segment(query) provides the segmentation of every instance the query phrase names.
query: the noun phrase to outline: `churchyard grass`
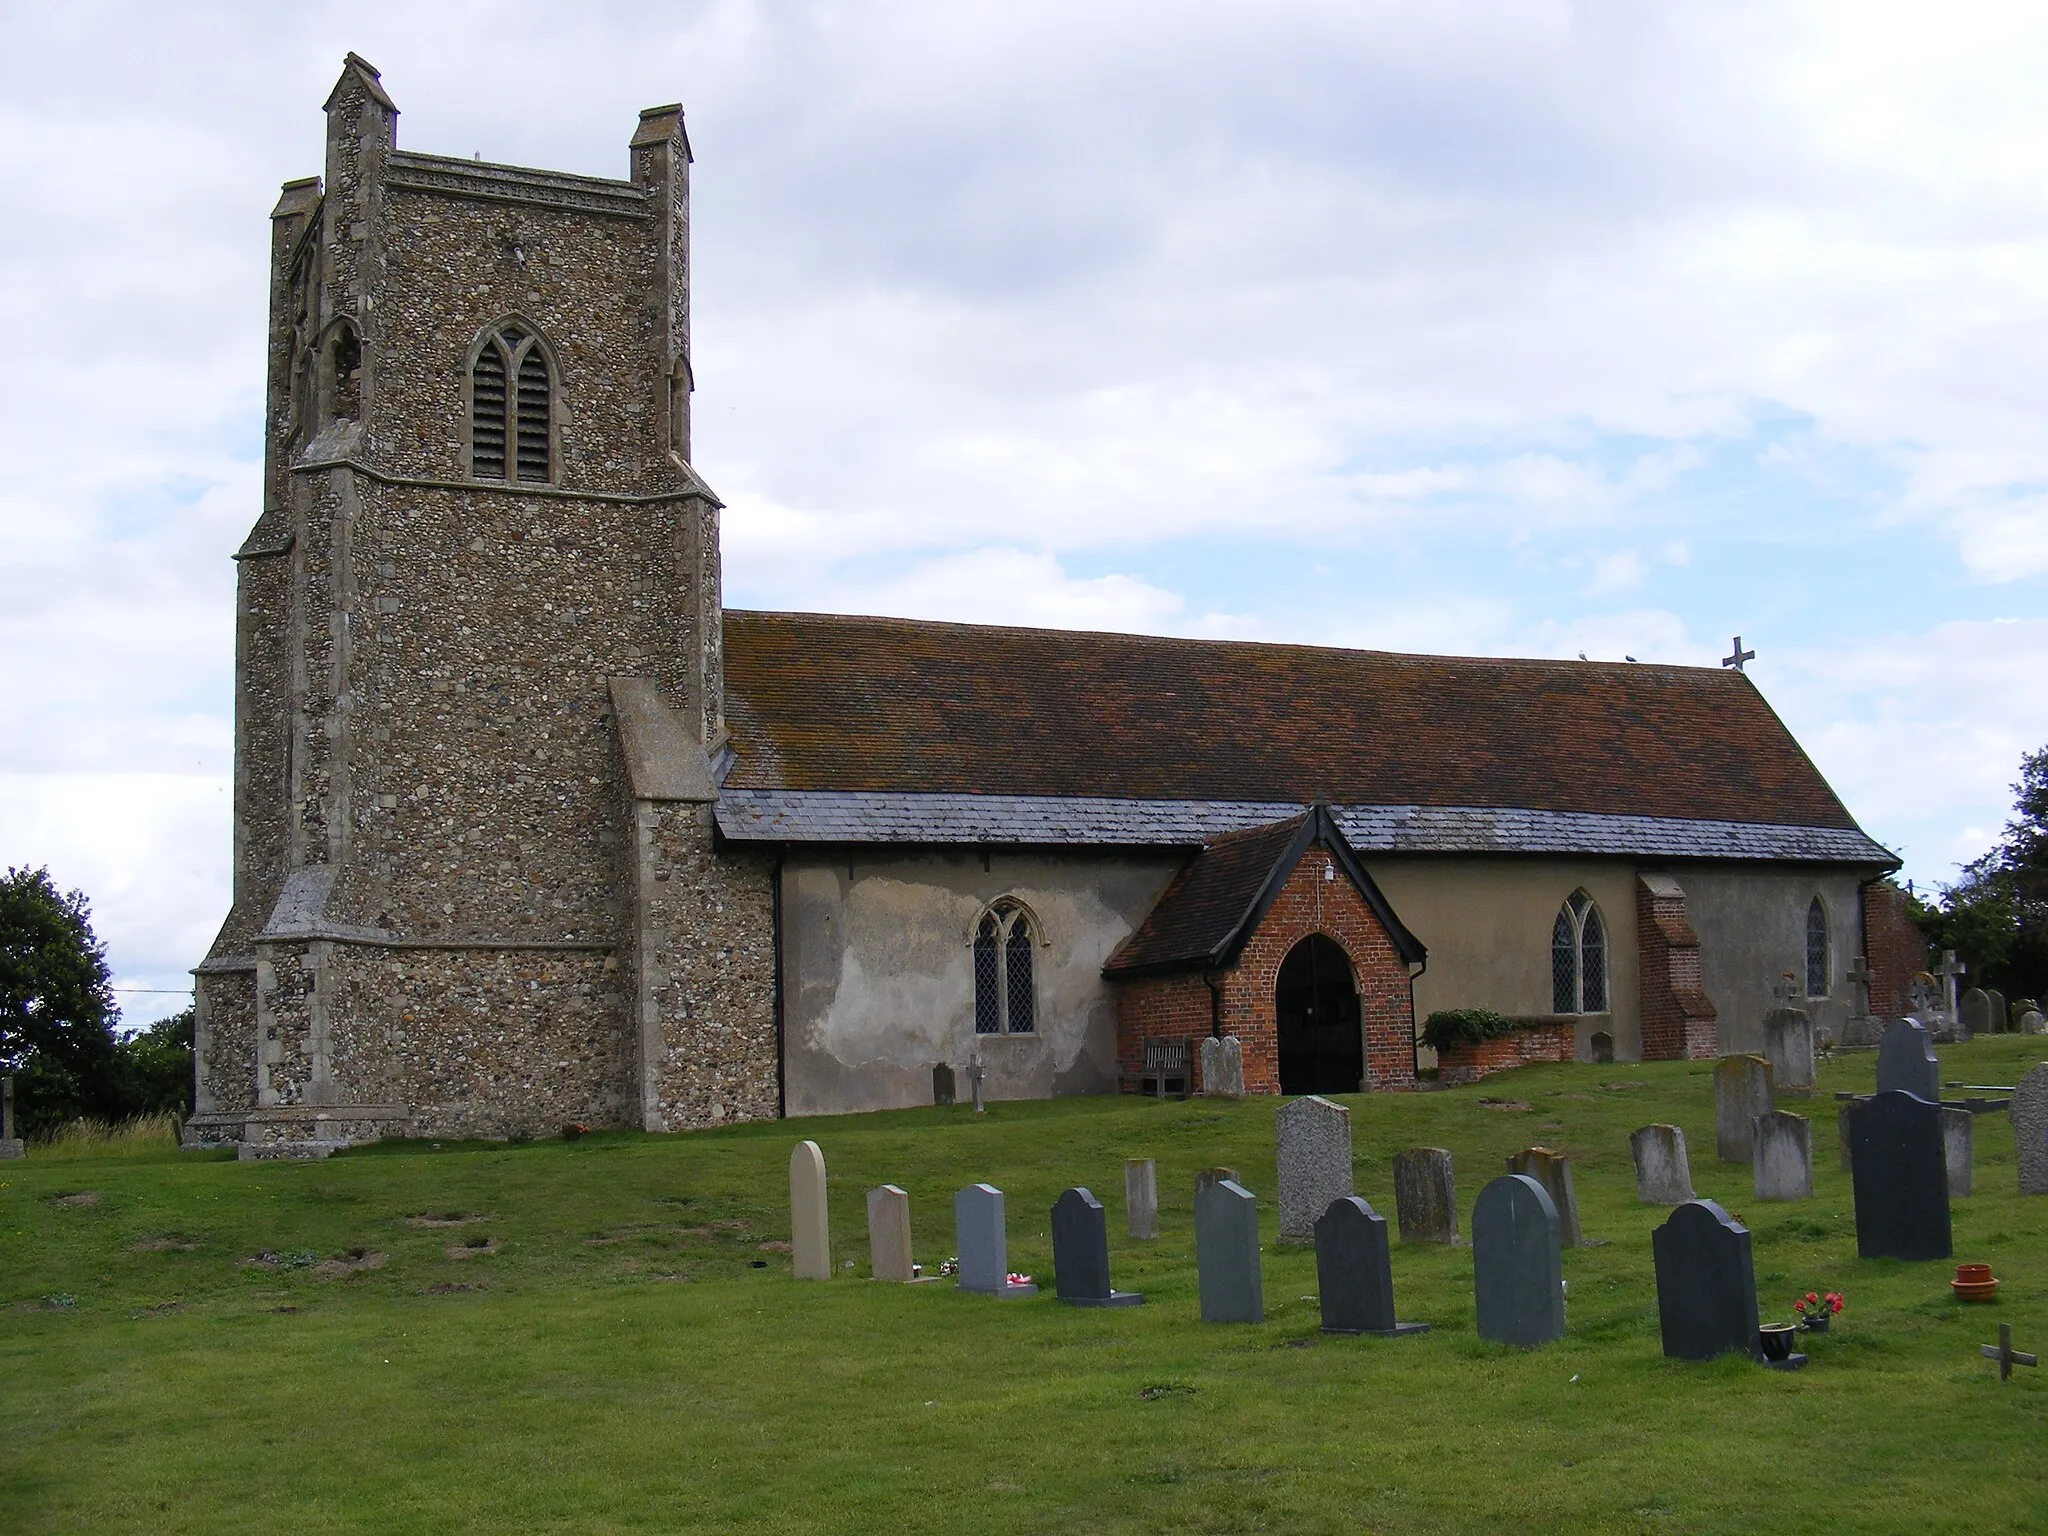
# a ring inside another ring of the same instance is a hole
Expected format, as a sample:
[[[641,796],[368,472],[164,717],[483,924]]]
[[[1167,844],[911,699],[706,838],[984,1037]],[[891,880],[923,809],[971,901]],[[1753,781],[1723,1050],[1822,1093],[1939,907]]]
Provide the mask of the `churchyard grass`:
[[[1989,1261],[2002,1282],[1997,1306],[1957,1305],[1945,1263],[1857,1262],[1849,1178],[1837,1168],[1834,1090],[1871,1086],[1873,1054],[1826,1063],[1817,1095],[1782,1105],[1814,1116],[1815,1197],[1768,1206],[1751,1198],[1751,1169],[1715,1160],[1710,1064],[1529,1068],[1448,1092],[1349,1098],[1358,1191],[1393,1223],[1392,1154],[1425,1143],[1454,1151],[1463,1234],[1477,1193],[1520,1145],[1569,1152],[1588,1246],[1564,1252],[1569,1331],[1561,1343],[1523,1354],[1475,1338],[1470,1248],[1393,1247],[1396,1311],[1434,1331],[1400,1340],[1319,1335],[1312,1249],[1275,1249],[1274,1103],[1084,1099],[754,1125],[682,1137],[599,1134],[572,1143],[387,1145],[312,1164],[251,1163],[143,1148],[0,1165],[0,1530],[179,1530],[1184,1530],[1992,1531],[2048,1529],[2048,1382],[2023,1369],[2004,1385],[1976,1350],[2011,1322],[2018,1349],[2048,1349],[2048,1197],[2020,1198],[2006,1117],[1976,1121],[1976,1194],[1955,1204],[1956,1259]],[[1627,1137],[1654,1120],[1685,1129],[1696,1188],[1748,1221],[1764,1318],[1790,1320],[1795,1296],[1837,1288],[1848,1305],[1798,1374],[1662,1359],[1649,1234],[1670,1212],[1636,1202]],[[1006,1190],[1011,1264],[1046,1287],[1021,1302],[868,1282],[863,1195],[885,1181],[909,1191],[916,1257],[928,1270],[950,1254],[953,1191],[983,1178]],[[1197,1168],[1231,1165],[1260,1199],[1267,1322],[1254,1328],[1198,1322],[1190,1198]],[[1106,1202],[1115,1286],[1147,1296],[1135,1310],[1073,1310],[1051,1299],[1049,1209],[1061,1188],[1078,1182]],[[784,1251],[789,1148],[805,1136],[825,1149],[838,1279],[796,1283]],[[2042,1041],[1997,1037],[1940,1049],[1944,1078],[2007,1084],[2047,1052]],[[1121,1166],[1130,1155],[1158,1159],[1160,1240],[1124,1236]]]

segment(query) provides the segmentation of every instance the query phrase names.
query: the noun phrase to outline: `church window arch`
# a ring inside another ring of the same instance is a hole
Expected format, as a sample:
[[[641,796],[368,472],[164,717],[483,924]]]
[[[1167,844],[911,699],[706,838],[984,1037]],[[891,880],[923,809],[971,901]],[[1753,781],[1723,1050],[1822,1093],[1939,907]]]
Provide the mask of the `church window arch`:
[[[1553,925],[1551,953],[1553,990],[1553,1014],[1587,1014],[1608,1012],[1607,939],[1604,922],[1596,904],[1583,890],[1574,892],[1559,910]]]
[[[328,418],[338,421],[360,420],[362,399],[363,353],[360,337],[353,325],[344,319],[336,325],[329,337],[326,350],[328,367],[327,386]]]
[[[1830,991],[1831,961],[1829,925],[1826,909],[1820,897],[1816,894],[1807,909],[1805,927],[1805,972],[1807,997],[1827,997]]]
[[[471,478],[527,485],[553,485],[557,468],[557,370],[549,348],[535,328],[516,318],[502,321],[486,329],[471,350],[467,382]]]
[[[1036,926],[1028,910],[1011,899],[992,904],[979,918],[973,940],[974,1006],[975,1032],[979,1035],[1026,1034],[1036,1033]]]

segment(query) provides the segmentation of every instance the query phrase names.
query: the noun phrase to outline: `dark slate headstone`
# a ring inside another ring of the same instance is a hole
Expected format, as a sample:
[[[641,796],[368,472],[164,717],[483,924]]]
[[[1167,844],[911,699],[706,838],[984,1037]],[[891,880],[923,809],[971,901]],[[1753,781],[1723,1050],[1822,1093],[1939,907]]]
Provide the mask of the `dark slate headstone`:
[[[1541,1345],[1561,1337],[1565,1327],[1558,1220],[1554,1203],[1540,1182],[1525,1175],[1508,1174],[1491,1181],[1479,1195],[1472,1217],[1477,1329],[1481,1338],[1519,1346]]]
[[[1852,1177],[1859,1257],[1912,1260],[1946,1259],[1952,1252],[1947,1165],[1939,1105],[1894,1089],[1851,1104],[1849,1111]]]
[[[1386,1221],[1361,1197],[1349,1196],[1334,1200],[1313,1225],[1323,1331],[1329,1333],[1399,1335],[1427,1332],[1428,1325],[1395,1321]]]
[[[1195,1206],[1196,1252],[1201,1315],[1203,1322],[1263,1322],[1263,1307],[1256,1197],[1232,1179],[1223,1179],[1198,1190]]]
[[[1117,1292],[1110,1287],[1105,1208],[1085,1187],[1066,1189],[1052,1208],[1051,1223],[1056,1296],[1063,1302],[1088,1307],[1134,1306],[1143,1302],[1142,1294]]]
[[[932,1072],[934,1104],[941,1107],[954,1105],[957,1100],[957,1087],[953,1068],[947,1062],[934,1065]]]
[[[1735,1351],[1759,1359],[1758,1318],[1750,1234],[1716,1202],[1700,1199],[1679,1206],[1652,1235],[1663,1352],[1669,1358],[1704,1361]]]
[[[1902,1091],[1931,1102],[1939,1100],[1939,1064],[1932,1048],[1932,1035],[1923,1023],[1912,1019],[1896,1019],[1887,1026],[1880,1041],[1876,1075],[1876,1092]]]

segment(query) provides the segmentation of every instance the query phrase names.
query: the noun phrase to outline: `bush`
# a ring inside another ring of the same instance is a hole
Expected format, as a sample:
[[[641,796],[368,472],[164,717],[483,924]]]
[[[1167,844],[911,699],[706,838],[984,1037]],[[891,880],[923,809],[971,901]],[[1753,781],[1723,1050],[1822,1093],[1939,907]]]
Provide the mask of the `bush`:
[[[1483,1008],[1438,1010],[1427,1017],[1420,1037],[1423,1044],[1439,1051],[1451,1046],[1471,1046],[1510,1033],[1518,1027],[1515,1021],[1492,1010]]]

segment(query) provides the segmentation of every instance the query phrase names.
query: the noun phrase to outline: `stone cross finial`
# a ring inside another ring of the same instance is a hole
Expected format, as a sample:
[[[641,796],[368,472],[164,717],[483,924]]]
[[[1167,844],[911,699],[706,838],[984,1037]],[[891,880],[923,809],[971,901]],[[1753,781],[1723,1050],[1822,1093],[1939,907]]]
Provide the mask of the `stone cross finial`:
[[[2001,1324],[1999,1328],[1999,1344],[1979,1346],[1982,1357],[1998,1360],[2000,1381],[2009,1379],[2013,1366],[2037,1367],[2037,1355],[2016,1351],[2012,1348],[2010,1324]]]
[[[1725,668],[1731,667],[1740,672],[1744,671],[1746,661],[1756,658],[1756,651],[1743,649],[1741,635],[1733,637],[1732,655],[1722,660],[1721,665]]]
[[[1946,1013],[1950,1019],[1954,1019],[1958,1013],[1957,980],[1967,972],[1967,967],[1957,959],[1955,951],[1945,949],[1941,965],[1936,968],[1936,974],[1943,978]]]
[[[1865,955],[1857,955],[1853,965],[1847,970],[1845,978],[1852,987],[1861,990],[1861,1003],[1854,1012],[1856,1017],[1867,1017],[1869,1013],[1869,985],[1876,977],[1868,967]]]
[[[965,1074],[970,1084],[973,1110],[976,1114],[984,1113],[983,1085],[986,1074],[980,1058],[977,1056],[972,1058]]]

